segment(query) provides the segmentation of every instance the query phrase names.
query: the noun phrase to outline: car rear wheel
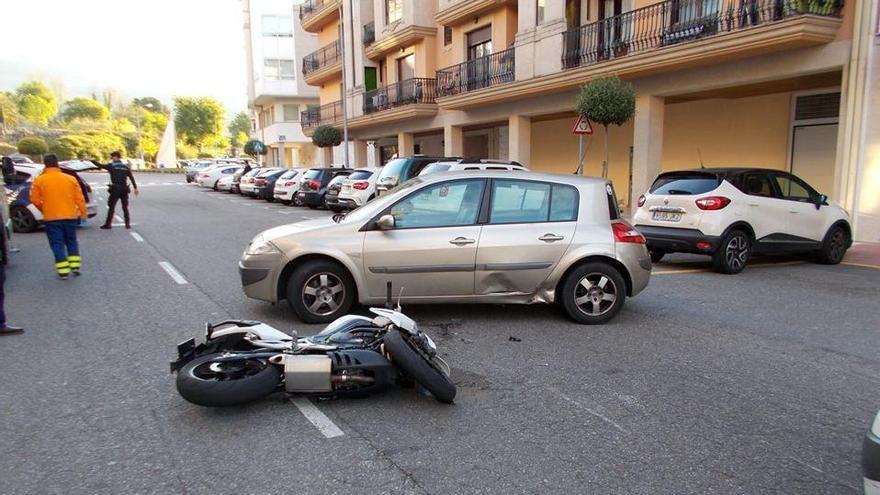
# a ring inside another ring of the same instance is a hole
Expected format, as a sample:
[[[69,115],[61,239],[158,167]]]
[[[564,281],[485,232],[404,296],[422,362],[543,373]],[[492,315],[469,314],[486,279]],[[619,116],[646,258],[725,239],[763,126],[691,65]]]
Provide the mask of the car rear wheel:
[[[558,296],[567,315],[575,321],[584,324],[599,324],[607,322],[615,316],[623,306],[626,296],[626,286],[623,277],[616,268],[606,263],[598,262],[590,262],[582,265],[572,270],[563,282]]]
[[[35,218],[27,208],[23,206],[18,206],[11,209],[10,216],[12,221],[13,231],[17,233],[27,233],[35,231],[37,228],[38,224]]]
[[[724,236],[719,246],[712,256],[713,264],[715,271],[725,274],[736,274],[741,272],[745,267],[750,258],[752,250],[752,244],[751,237],[746,232],[739,230],[733,230]]]
[[[819,263],[832,265],[840,263],[844,257],[849,243],[848,235],[842,226],[834,226],[827,233],[817,254],[817,260]]]
[[[347,313],[355,301],[356,289],[352,278],[344,268],[332,262],[320,260],[306,261],[292,273],[287,286],[287,300],[289,305],[302,322],[309,323],[327,323]]]

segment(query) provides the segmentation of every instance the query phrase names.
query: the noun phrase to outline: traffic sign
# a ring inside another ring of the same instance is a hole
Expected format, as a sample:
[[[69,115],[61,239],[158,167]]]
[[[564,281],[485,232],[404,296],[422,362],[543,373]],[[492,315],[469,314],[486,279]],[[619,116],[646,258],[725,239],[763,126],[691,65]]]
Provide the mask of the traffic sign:
[[[582,135],[593,135],[593,129],[588,119],[584,118],[583,116],[579,116],[572,130],[572,133]]]

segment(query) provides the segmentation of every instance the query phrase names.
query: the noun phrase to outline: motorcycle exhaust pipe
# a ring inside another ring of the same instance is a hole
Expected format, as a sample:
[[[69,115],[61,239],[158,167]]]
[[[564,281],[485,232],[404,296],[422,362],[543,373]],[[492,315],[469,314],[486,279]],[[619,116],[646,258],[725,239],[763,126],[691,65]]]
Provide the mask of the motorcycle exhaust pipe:
[[[331,375],[331,381],[335,384],[353,383],[361,385],[370,385],[376,382],[373,377],[358,375]]]

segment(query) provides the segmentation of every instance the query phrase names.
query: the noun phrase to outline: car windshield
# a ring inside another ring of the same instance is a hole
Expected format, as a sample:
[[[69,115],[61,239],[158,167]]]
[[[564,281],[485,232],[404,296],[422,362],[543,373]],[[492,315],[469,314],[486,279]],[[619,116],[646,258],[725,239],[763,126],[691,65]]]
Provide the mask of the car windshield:
[[[294,170],[289,170],[280,176],[280,179],[290,179],[295,177],[298,173],[298,171]]]
[[[359,170],[354,172],[346,178],[354,180],[365,180],[370,178],[373,174],[373,172],[368,170]]]
[[[661,174],[655,181],[651,187],[650,193],[660,195],[693,195],[702,194],[713,190],[720,185],[720,180],[713,174],[696,172],[698,173],[673,173]]]
[[[418,175],[422,176],[434,173],[445,172],[450,170],[452,166],[451,164],[437,163],[433,163],[424,168]]]
[[[306,172],[303,177],[305,179],[315,179],[319,178],[321,174],[321,170],[311,169]]]
[[[384,167],[378,178],[379,182],[387,178],[396,178],[400,181],[406,180],[405,174],[408,168],[409,160],[400,158],[389,161]]]
[[[258,175],[258,177],[265,177],[270,175],[279,171],[279,169],[263,169]]]

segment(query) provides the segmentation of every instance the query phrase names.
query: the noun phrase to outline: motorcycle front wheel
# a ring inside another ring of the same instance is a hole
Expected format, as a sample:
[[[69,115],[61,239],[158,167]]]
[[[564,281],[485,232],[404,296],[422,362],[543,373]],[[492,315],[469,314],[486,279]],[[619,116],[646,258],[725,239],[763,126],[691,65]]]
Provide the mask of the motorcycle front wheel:
[[[390,330],[384,338],[384,344],[393,361],[417,383],[426,389],[440,402],[449,404],[453,402],[456,394],[456,388],[447,375],[436,366],[428,361],[428,357],[418,350],[416,345],[409,337],[403,335],[399,330]]]
[[[239,405],[259,400],[276,390],[281,380],[281,371],[275,366],[262,359],[244,358],[240,360],[218,362],[217,359],[223,354],[210,354],[194,359],[182,367],[178,373],[176,381],[177,390],[182,397],[193,404],[210,407],[219,407]]]

